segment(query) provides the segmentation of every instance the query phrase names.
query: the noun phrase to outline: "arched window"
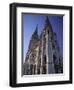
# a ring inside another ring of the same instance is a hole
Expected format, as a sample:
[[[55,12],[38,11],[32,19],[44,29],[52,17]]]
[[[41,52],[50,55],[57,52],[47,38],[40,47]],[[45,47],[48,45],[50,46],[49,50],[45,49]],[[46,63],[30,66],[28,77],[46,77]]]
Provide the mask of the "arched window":
[[[46,74],[46,55],[44,55],[43,63],[42,68],[42,74]]]
[[[62,64],[60,57],[59,59],[59,67],[61,71],[62,74],[63,72],[63,62]]]
[[[33,65],[33,74],[35,74],[36,66],[37,65]]]
[[[53,55],[53,59],[55,71],[55,73],[58,73],[58,66],[56,62],[56,58],[57,59],[55,55]]]
[[[41,67],[37,66],[37,74],[40,74],[40,68]]]
[[[37,74],[40,74],[40,70],[41,64],[41,57],[38,62],[37,69]]]
[[[48,29],[48,33],[49,35],[49,31]]]
[[[31,63],[30,68],[30,73],[32,76],[33,72],[33,65]]]
[[[46,64],[46,55],[44,55],[44,64]]]
[[[55,49],[55,45],[52,41],[52,48]]]

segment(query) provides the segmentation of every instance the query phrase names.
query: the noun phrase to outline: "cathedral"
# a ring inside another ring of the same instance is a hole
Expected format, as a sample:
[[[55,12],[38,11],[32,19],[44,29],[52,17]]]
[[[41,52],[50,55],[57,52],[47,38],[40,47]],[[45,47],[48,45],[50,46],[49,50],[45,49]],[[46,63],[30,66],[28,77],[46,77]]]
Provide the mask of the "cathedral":
[[[36,28],[34,32],[31,37],[29,44],[28,50],[26,54],[25,62],[23,64],[22,74],[25,75],[31,75],[46,74],[54,74],[63,73],[63,58],[60,52],[60,50],[57,39],[57,36],[55,32],[53,32],[52,26],[50,22],[48,17],[46,15],[46,18],[44,26],[42,31],[39,37],[38,32],[38,26],[36,26]]]

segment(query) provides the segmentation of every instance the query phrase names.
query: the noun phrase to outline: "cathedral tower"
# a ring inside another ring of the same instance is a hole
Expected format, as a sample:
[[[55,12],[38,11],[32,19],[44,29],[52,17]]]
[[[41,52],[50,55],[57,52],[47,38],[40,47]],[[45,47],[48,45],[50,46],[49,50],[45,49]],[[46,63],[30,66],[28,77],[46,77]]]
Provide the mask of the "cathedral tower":
[[[53,33],[51,24],[50,23],[48,17],[46,17],[45,24],[43,30],[42,34],[43,32],[42,37],[42,65],[43,63],[42,67],[43,65],[42,73],[44,74],[47,73],[45,74],[51,73],[55,73],[54,67],[53,56],[52,42]]]
[[[46,15],[46,18],[44,26],[40,36],[38,36],[38,25],[36,28],[33,34],[32,35],[29,45],[29,47],[26,55],[25,62],[23,65],[23,74],[25,75],[40,74],[50,74],[63,73],[63,59],[60,53],[60,49],[58,44],[57,37],[56,33],[54,33],[50,22],[48,17]]]

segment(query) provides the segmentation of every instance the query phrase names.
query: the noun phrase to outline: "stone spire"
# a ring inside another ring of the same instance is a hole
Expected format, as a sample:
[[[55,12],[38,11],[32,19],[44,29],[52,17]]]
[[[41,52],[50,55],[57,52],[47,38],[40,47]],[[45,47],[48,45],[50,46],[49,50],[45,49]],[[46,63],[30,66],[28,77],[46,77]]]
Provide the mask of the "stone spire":
[[[30,39],[37,39],[38,41],[38,25],[37,25],[35,30],[33,34],[32,33],[32,38]]]
[[[46,18],[44,28],[46,29],[48,26],[52,31],[52,27],[48,17],[47,15]]]
[[[38,42],[39,41],[38,30],[38,25],[37,25],[34,32],[33,33],[31,37],[31,39],[29,45],[29,49],[34,47]]]
[[[28,50],[27,52],[25,61],[29,60],[27,58],[29,57],[29,53],[30,49],[32,49],[37,46],[35,45],[37,44],[39,40],[38,33],[38,24],[35,29],[35,30],[32,35],[29,43]]]

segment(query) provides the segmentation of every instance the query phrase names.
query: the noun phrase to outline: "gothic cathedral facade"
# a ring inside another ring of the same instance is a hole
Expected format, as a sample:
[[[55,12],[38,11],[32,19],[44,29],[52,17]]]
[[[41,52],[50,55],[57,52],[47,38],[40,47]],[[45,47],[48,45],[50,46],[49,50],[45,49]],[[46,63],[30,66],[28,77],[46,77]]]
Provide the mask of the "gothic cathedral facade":
[[[34,33],[33,33],[29,43],[28,51],[27,52],[24,64],[23,65],[22,74],[25,75],[32,75],[37,74],[35,75],[40,74],[54,74],[63,73],[63,58],[60,52],[60,49],[58,44],[57,37],[56,33],[54,32],[53,31],[51,24],[48,17],[46,17],[45,24],[41,33],[39,37],[38,32],[38,28],[37,26]]]

